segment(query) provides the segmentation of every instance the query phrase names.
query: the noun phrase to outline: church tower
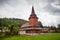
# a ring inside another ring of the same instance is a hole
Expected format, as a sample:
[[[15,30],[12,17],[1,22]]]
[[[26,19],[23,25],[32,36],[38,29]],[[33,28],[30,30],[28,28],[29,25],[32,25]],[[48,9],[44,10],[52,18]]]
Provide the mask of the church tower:
[[[29,24],[32,25],[38,25],[38,18],[35,13],[33,5],[32,8],[31,14],[29,18]]]

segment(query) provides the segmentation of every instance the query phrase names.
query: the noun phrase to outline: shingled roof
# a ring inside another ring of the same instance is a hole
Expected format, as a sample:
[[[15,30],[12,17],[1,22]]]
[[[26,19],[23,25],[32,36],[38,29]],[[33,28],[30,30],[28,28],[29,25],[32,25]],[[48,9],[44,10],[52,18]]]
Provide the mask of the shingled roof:
[[[38,25],[30,25],[28,22],[24,24],[20,27],[22,28],[26,28],[27,26],[27,28],[31,26],[40,26]]]

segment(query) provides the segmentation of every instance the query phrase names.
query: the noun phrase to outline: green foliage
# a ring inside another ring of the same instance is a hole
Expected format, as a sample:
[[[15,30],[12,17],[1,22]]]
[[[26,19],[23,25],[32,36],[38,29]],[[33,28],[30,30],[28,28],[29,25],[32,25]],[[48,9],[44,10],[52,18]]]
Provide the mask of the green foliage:
[[[17,34],[18,28],[22,26],[21,25],[25,23],[25,20],[19,19],[15,19],[11,18],[13,19],[9,18],[0,18],[0,29],[2,33],[4,28],[5,34],[6,35],[10,34],[8,35],[13,34]],[[10,31],[9,32],[9,30],[10,30]]]
[[[18,32],[19,28],[18,27],[14,27],[13,31],[13,35],[18,35]]]
[[[43,27],[43,26],[41,22],[39,20],[39,25],[42,29]]]
[[[58,24],[58,29],[60,33],[60,24]]]
[[[0,27],[4,26],[2,27],[8,27],[12,25],[16,26],[20,26],[24,23],[25,23],[23,20],[19,19],[12,19],[4,18],[0,18]]]
[[[60,24],[58,24],[58,28],[60,28]]]

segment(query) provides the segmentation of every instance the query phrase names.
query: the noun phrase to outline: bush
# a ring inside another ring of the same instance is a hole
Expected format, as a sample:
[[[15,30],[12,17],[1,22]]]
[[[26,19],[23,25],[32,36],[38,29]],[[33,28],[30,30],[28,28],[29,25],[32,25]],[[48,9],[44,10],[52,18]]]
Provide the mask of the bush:
[[[5,34],[5,36],[7,36],[11,35],[10,32],[6,31]]]

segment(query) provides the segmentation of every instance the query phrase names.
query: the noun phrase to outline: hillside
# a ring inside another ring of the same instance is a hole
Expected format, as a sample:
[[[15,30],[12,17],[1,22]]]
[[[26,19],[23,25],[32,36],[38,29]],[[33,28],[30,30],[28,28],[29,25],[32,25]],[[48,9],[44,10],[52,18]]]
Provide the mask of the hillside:
[[[0,27],[4,26],[5,27],[11,26],[12,25],[16,26],[20,26],[28,21],[26,21],[26,20],[14,18],[0,18]]]

